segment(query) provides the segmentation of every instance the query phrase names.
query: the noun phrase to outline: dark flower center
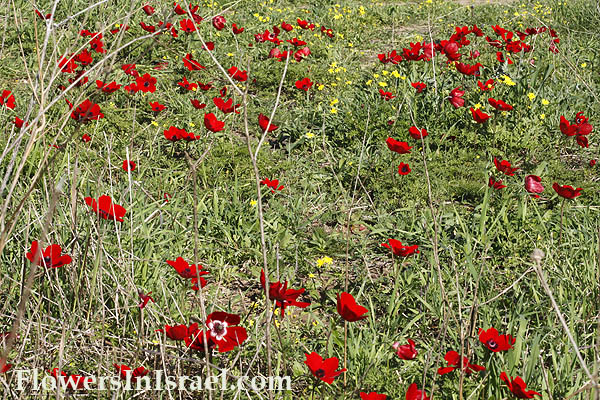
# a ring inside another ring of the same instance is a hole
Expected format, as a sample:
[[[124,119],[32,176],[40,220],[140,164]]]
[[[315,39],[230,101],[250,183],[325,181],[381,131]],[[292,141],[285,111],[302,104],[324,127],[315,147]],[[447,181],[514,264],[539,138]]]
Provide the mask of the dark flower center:
[[[191,273],[191,269],[188,267],[184,269],[183,272],[187,274]],[[173,136],[173,138],[176,138],[176,136]]]
[[[145,83],[144,81],[144,86],[147,87],[151,86],[150,85],[150,82],[146,81]]]
[[[213,331],[218,335],[222,334],[225,330],[223,324],[219,323],[215,323],[213,326]]]
[[[492,339],[489,339],[486,343],[489,349],[493,350],[497,348],[498,348],[498,346],[497,342]]]
[[[402,172],[407,172],[408,171],[408,167],[407,166],[403,166],[402,168]]]
[[[315,376],[318,378],[323,378],[325,375],[325,371],[322,369],[317,369],[319,370],[315,371]]]
[[[49,265],[50,263],[51,265],[51,257],[49,256],[45,256],[43,259],[45,264]]]

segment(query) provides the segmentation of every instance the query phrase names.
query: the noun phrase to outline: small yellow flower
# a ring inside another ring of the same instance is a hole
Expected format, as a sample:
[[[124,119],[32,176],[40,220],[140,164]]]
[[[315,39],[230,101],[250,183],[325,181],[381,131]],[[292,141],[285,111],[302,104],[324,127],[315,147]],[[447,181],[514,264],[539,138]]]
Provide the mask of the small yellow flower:
[[[346,85],[351,85],[352,83],[352,81],[350,80],[348,80],[346,81],[345,82]]]
[[[349,47],[353,47],[353,43],[351,42],[349,42],[348,45]]]
[[[310,278],[315,278],[316,277],[313,273],[309,273],[308,276]]]
[[[256,200],[250,200],[250,205],[254,207],[255,205],[256,207],[257,202]]]
[[[228,58],[229,57],[233,57],[234,55],[234,53],[227,53]]]
[[[530,101],[533,101],[535,99],[536,95],[533,93],[531,92],[527,94],[528,97]]]
[[[545,119],[545,114],[541,114],[540,117],[540,119]]]
[[[324,264],[330,265],[333,263],[333,259],[332,258],[328,256],[325,256],[317,260],[317,266],[322,267],[320,266],[326,265]]]
[[[547,99],[542,99],[541,101],[542,105],[546,106],[547,104],[548,106],[549,102]]]
[[[307,139],[311,139],[314,138],[315,135],[311,132],[307,132],[305,135],[305,136]]]
[[[317,87],[318,90],[321,91],[323,90],[325,86],[323,85],[325,84],[319,84]]]
[[[158,126],[159,125],[156,121],[152,121],[151,124],[151,125]]]
[[[389,71],[385,70],[383,70],[382,73],[385,77],[386,76],[389,74]]]
[[[339,103],[339,102],[338,98],[335,98],[330,101],[330,105],[332,106]]]
[[[398,71],[394,70],[391,74],[392,76],[396,78],[400,78],[400,73],[399,75]]]
[[[334,107],[332,107],[330,111],[330,113],[334,114],[337,113],[337,109]]]
[[[581,64],[581,66],[582,68],[586,68],[587,66],[587,62],[586,64],[585,62]]]
[[[189,122],[189,126],[191,127],[195,127],[195,124],[193,122]]]
[[[314,322],[313,320],[313,325],[316,326],[320,325],[319,324],[319,323],[316,319]]]
[[[474,105],[474,109],[479,109],[483,106],[479,103],[478,103]]]
[[[383,81],[379,81],[381,82],[378,82],[378,85],[382,87],[386,87],[387,85],[387,83]]]
[[[364,83],[367,85],[371,85],[372,84],[372,80],[369,80]]]
[[[506,75],[502,75],[498,80],[503,83],[509,86],[515,86],[516,84],[510,77]]]
[[[375,73],[374,75],[373,73],[373,77],[376,79],[379,78],[380,75]]]

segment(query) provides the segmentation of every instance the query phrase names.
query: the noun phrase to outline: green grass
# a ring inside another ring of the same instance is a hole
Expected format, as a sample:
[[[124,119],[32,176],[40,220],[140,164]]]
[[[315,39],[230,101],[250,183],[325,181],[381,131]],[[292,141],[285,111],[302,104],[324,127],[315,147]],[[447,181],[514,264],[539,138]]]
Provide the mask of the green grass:
[[[298,28],[279,37],[307,40],[312,55],[301,62],[290,60],[274,122],[279,128],[268,136],[257,157],[260,178],[279,179],[283,191],[261,190],[269,280],[287,280],[291,288],[307,288],[299,300],[312,302],[308,309],[291,308],[284,320],[274,313],[270,336],[272,375],[291,375],[293,391],[275,394],[278,399],[310,399],[316,381],[304,363],[304,352],[344,359],[344,327],[336,311],[336,294],[346,290],[370,311],[366,320],[348,324],[346,386],[342,377],[318,390],[314,398],[359,399],[359,391],[385,393],[389,399],[402,399],[413,381],[438,399],[504,399],[512,396],[498,375],[520,376],[545,399],[594,398],[599,389],[582,388],[589,383],[529,256],[535,248],[543,250],[542,272],[591,373],[598,373],[597,328],[600,268],[600,232],[598,166],[590,167],[589,160],[599,158],[596,134],[599,113],[598,32],[599,15],[591,1],[511,2],[474,2],[472,8],[453,1],[346,2],[337,3],[272,1],[236,3],[224,13],[228,27],[218,34],[207,19],[234,3],[200,4],[203,40],[215,42],[215,56],[225,69],[250,65],[247,106],[252,149],[260,136],[257,114],[271,115],[285,63],[266,58],[272,44],[255,42],[253,35],[301,17],[333,29],[334,38]],[[26,2],[17,1],[0,9],[3,24],[0,90],[11,89],[17,101],[15,111],[0,105],[0,119],[6,128],[0,138],[0,176],[9,184],[0,193],[0,231],[7,236],[0,254],[0,332],[11,330],[32,264],[24,257],[33,240],[60,244],[74,262],[59,269],[38,270],[9,359],[16,369],[50,370],[60,366],[70,374],[111,375],[115,362],[183,375],[206,375],[204,355],[160,340],[155,330],[172,324],[204,323],[199,294],[164,261],[182,257],[211,271],[202,297],[208,313],[218,310],[239,314],[250,338],[233,352],[211,356],[211,362],[235,375],[267,375],[265,299],[258,280],[263,264],[255,177],[245,138],[244,113],[222,115],[211,102],[224,85],[235,104],[244,102],[202,48],[197,35],[163,36],[142,41],[115,55],[115,66],[90,74],[90,83],[64,96],[76,105],[88,97],[100,105],[105,118],[80,126],[69,118],[69,108],[62,99],[48,109],[42,120],[19,141],[13,117],[24,118],[31,101],[31,122],[68,81],[58,73],[48,94],[32,90],[46,28]],[[525,40],[535,45],[533,52],[511,55],[514,65],[500,65],[484,38],[474,38],[466,50],[480,50],[481,78],[461,76],[437,54],[434,62],[379,63],[377,54],[409,46],[414,41],[449,39],[455,27],[475,24],[493,38],[492,24],[513,30],[546,25],[558,31],[560,54],[549,53],[547,33]],[[59,55],[77,52],[90,40],[77,35],[82,28],[94,31],[123,22],[130,10],[129,2],[110,2],[83,14],[54,30],[50,38],[41,75],[46,87]],[[157,92],[97,94],[95,79],[127,85],[132,80],[119,69],[123,63],[136,63],[139,71],[157,77]],[[448,350],[460,351],[462,345],[471,362],[487,367],[460,382],[459,371],[440,377],[436,372]],[[560,115],[570,120],[582,110],[595,128],[587,149],[559,132]],[[108,194],[128,211],[122,224],[97,219],[83,199]],[[171,3],[153,2],[159,16],[146,16],[135,1],[122,44],[144,34],[138,23],[165,20],[171,11]],[[516,338],[514,349],[493,355],[478,341],[477,330],[493,327]],[[380,244],[390,238],[419,246],[419,255],[395,260]],[[203,136],[188,144],[167,142],[162,131],[172,125]],[[561,200],[551,188],[553,182],[584,188],[581,197],[566,201],[561,224]],[[391,346],[408,338],[417,342],[418,357],[410,362],[398,359]],[[526,174],[540,175],[545,189],[541,199],[531,199],[522,186]],[[212,91],[184,92],[176,83],[183,77],[214,84]],[[207,133],[203,123],[204,112],[213,112],[227,124],[223,133]],[[390,152],[384,142],[389,136],[413,145],[411,154],[400,155]],[[497,84],[492,92],[480,92],[476,80],[496,79],[507,74],[516,85]],[[73,0],[57,7],[59,21],[91,4]],[[445,98],[458,85],[465,90],[466,107],[455,110]],[[473,122],[468,107],[478,104],[493,116],[484,126]],[[503,176],[494,168],[494,156],[520,167],[514,176]],[[505,115],[493,113],[486,98],[502,99],[515,107]],[[5,397],[16,394],[14,373],[0,374]],[[207,69],[188,72],[180,58],[189,52]],[[154,294],[140,323],[138,289]],[[411,125],[429,130],[423,146],[407,134]],[[306,94],[294,88],[294,82],[307,76],[316,83]],[[486,186],[490,175],[502,180],[507,188],[496,191]],[[161,101],[168,109],[154,116],[147,102]],[[120,168],[127,155],[138,167],[129,175]],[[408,176],[397,175],[398,163],[409,163],[413,171]],[[427,90],[417,95],[410,82],[425,81]],[[196,192],[186,153],[197,166]],[[389,102],[381,100],[379,87],[397,96]],[[106,49],[114,50],[115,37],[106,31]],[[208,105],[203,111],[192,108],[191,97]],[[231,35],[232,22],[246,29],[241,35]],[[158,60],[170,63],[164,71],[152,69]],[[334,262],[317,267],[318,258],[330,256]],[[168,393],[152,393],[143,398],[169,398]],[[29,195],[28,190],[39,170],[42,174]],[[88,144],[79,140],[84,132],[93,138]],[[92,397],[111,398],[112,393],[100,392]],[[424,156],[432,192],[429,197]],[[38,5],[49,13],[50,2]],[[181,17],[170,15],[176,27]]]

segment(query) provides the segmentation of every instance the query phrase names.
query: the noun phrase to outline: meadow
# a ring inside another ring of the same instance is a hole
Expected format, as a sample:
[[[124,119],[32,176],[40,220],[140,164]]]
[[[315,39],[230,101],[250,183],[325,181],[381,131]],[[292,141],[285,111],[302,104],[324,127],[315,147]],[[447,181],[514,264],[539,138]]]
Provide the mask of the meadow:
[[[4,128],[0,140],[0,388],[3,399],[56,398],[141,399],[442,399],[599,399],[600,343],[600,147],[596,139],[600,102],[600,5],[592,0],[544,1],[416,0],[320,2],[284,0],[176,3],[161,0],[37,1],[9,0],[0,5],[0,122]],[[291,377],[291,390],[159,390],[89,389],[90,377],[110,376],[135,382],[160,371],[167,376],[218,376],[224,369],[231,378]],[[57,384],[57,390],[34,390],[31,381],[18,388],[18,370],[38,371]]]

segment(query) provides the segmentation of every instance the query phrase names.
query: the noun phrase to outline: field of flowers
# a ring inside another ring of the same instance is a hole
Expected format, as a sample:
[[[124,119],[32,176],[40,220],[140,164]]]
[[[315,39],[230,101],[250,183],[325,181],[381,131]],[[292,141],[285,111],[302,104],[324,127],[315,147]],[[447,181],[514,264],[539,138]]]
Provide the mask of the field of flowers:
[[[0,7],[0,122],[0,342],[0,398],[285,399],[600,399],[600,197],[597,128],[600,111],[600,5],[592,0],[502,1],[464,0],[323,1],[165,1],[6,0]],[[94,377],[113,376],[126,382],[148,382],[154,375],[217,377],[224,369],[230,377],[290,377],[291,390],[235,388],[206,390],[94,388]],[[19,370],[38,371],[58,388],[43,390],[28,381],[20,388]]]

